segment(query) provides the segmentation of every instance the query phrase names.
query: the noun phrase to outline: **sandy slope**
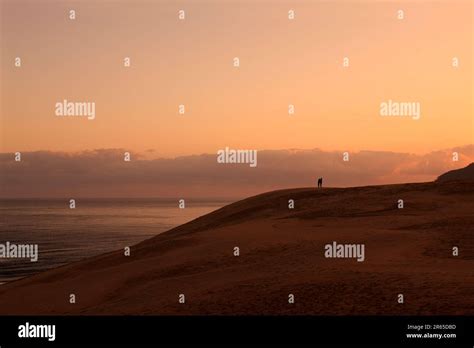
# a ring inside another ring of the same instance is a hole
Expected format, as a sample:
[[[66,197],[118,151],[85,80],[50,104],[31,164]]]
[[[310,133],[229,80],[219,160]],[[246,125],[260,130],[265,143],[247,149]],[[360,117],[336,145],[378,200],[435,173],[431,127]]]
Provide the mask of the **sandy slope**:
[[[452,170],[445,173],[439,176],[436,181],[438,182],[459,181],[467,181],[474,182],[474,163],[470,163],[469,165],[463,168]]]
[[[424,183],[339,189],[333,188],[309,188],[275,191],[240,201],[134,246],[130,257],[124,257],[122,251],[107,254],[53,270],[0,287],[0,314],[338,314],[474,314],[474,183]],[[324,244],[333,242],[365,244],[366,261],[357,263],[354,259],[328,259],[324,257]],[[453,258],[451,247],[459,245],[460,255]],[[76,293],[77,304],[69,304],[69,293]],[[405,209],[397,210],[396,201],[404,198]],[[290,198],[295,200],[296,208],[289,211],[287,203]],[[186,294],[186,304],[178,304],[179,293]],[[399,292],[405,295],[405,304],[396,303]],[[241,256],[233,256],[233,246],[240,246]],[[288,304],[288,293],[295,294],[295,304]]]

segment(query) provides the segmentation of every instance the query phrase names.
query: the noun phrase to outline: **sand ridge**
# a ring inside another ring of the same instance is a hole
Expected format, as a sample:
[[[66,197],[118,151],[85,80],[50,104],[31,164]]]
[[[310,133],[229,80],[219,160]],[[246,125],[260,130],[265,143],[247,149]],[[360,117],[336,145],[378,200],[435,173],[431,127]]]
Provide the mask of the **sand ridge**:
[[[239,201],[133,246],[130,257],[125,257],[122,250],[106,254],[38,274],[0,287],[0,311],[1,315],[20,314],[78,314],[107,315],[111,314],[180,315],[221,314],[225,315],[294,314],[337,315],[421,315],[474,314],[474,183],[446,182],[339,188],[305,188],[274,191]],[[334,243],[363,243],[365,247],[365,260],[324,258],[324,245]],[[397,209],[397,199],[404,199],[404,209]],[[459,246],[459,256],[452,256],[452,246]],[[69,304],[70,293],[76,294],[76,304]],[[185,294],[185,305],[178,302],[178,294]],[[404,304],[397,303],[397,294],[404,294]],[[295,209],[288,209],[288,199],[294,199]],[[288,294],[294,294],[295,304],[288,303]],[[233,251],[238,245],[241,256],[234,256]]]

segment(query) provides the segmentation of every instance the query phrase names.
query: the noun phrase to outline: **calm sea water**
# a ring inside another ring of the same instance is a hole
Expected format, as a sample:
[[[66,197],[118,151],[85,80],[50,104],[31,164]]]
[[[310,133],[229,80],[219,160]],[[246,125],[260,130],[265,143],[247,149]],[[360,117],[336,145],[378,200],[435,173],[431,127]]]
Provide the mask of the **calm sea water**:
[[[186,209],[178,209],[177,200],[139,199],[92,199],[76,200],[76,209],[69,209],[69,200],[50,200],[0,199],[0,243],[3,244],[7,241],[20,244],[38,244],[39,257],[37,262],[32,262],[28,259],[10,259],[0,258],[0,284],[23,277],[54,267],[103,253],[124,248],[161,233],[169,229],[215,210],[229,203],[220,201],[186,201]]]

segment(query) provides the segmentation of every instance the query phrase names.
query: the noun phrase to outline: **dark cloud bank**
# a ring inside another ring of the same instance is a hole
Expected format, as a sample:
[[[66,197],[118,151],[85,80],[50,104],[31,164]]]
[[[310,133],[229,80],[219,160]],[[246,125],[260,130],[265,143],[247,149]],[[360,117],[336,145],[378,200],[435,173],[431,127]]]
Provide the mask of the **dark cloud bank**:
[[[258,166],[252,169],[248,164],[217,164],[216,154],[209,154],[179,157],[172,159],[146,159],[139,154],[132,154],[130,163],[123,160],[125,149],[105,149],[68,154],[64,153],[44,151],[22,153],[22,162],[15,162],[13,153],[0,153],[0,197],[172,197],[195,198],[238,198],[276,189],[315,186],[318,177],[324,177],[324,186],[357,186],[409,182],[431,181],[444,172],[464,166],[473,161],[474,145],[432,152],[422,155],[403,153],[368,151],[351,153],[349,162],[342,161],[342,152],[329,152],[318,150],[267,150],[258,152]],[[452,162],[452,151],[459,152],[459,162]]]

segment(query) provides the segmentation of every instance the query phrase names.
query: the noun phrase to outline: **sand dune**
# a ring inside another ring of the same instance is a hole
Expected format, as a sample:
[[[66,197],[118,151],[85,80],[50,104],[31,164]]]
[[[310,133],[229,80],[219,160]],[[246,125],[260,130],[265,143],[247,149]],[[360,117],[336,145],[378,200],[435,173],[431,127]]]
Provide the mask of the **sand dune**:
[[[439,182],[456,181],[468,181],[473,182],[474,180],[474,163],[470,163],[469,165],[463,168],[452,170],[441,175],[437,178],[438,183]]]
[[[274,191],[237,202],[134,246],[130,258],[118,251],[52,270],[0,287],[0,314],[291,314],[343,315],[352,314],[474,314],[474,187],[473,183],[447,182],[340,188],[306,188]],[[324,245],[335,241],[342,243],[365,243],[365,262],[358,262],[354,259],[332,259],[324,257]],[[178,303],[178,294],[186,294],[186,304]],[[69,304],[69,293],[75,293],[77,303]],[[404,199],[404,209],[397,209],[397,199]],[[452,246],[459,246],[459,256],[452,256]],[[288,209],[288,199],[295,200],[295,209]],[[295,304],[288,304],[289,293],[295,295]],[[402,292],[405,303],[399,304],[396,297]],[[234,246],[240,247],[240,256],[233,256]]]

